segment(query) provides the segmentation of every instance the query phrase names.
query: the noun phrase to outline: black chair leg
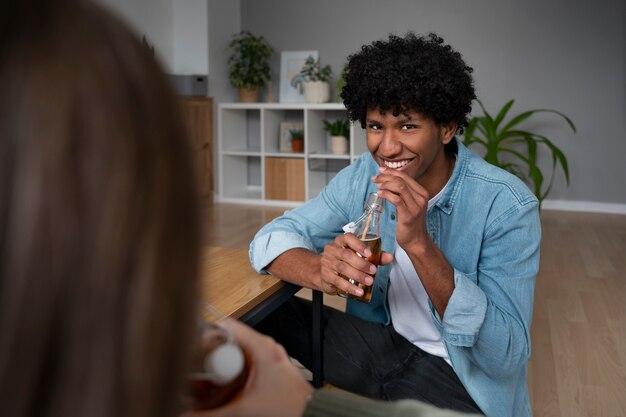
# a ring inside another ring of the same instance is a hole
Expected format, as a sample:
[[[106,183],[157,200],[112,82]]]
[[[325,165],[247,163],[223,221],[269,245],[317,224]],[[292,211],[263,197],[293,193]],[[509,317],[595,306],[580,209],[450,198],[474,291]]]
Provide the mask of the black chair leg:
[[[313,356],[312,361],[312,372],[313,378],[312,383],[314,387],[319,388],[323,385],[323,353],[322,344],[323,339],[322,318],[323,296],[323,292],[314,290],[312,292],[312,315],[312,342],[313,340],[312,352]]]

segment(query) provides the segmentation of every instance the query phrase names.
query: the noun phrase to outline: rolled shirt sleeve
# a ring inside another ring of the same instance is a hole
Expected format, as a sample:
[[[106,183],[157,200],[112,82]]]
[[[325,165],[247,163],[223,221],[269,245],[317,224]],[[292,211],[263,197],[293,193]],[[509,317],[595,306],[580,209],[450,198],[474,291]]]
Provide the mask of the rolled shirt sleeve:
[[[444,319],[442,325],[442,337],[448,342],[457,346],[464,346],[468,347],[473,345],[483,324],[487,309],[488,302],[485,294],[473,281],[455,268],[454,275],[455,288],[449,301],[444,315]]]
[[[455,288],[446,308],[443,319],[439,319],[435,310],[431,309],[436,324],[439,328],[452,360],[458,354],[464,355],[493,378],[517,371],[522,364],[526,363],[530,354],[530,331],[535,281],[539,266],[540,224],[536,202],[529,201],[508,211],[496,220],[486,229],[477,272],[467,273],[454,269]]]
[[[291,232],[278,230],[279,231],[269,232],[261,235],[252,242],[250,246],[250,250],[249,254],[252,266],[258,273],[267,274],[266,267],[277,257],[288,250],[295,248],[303,248],[315,253],[316,249],[310,240],[300,235]]]

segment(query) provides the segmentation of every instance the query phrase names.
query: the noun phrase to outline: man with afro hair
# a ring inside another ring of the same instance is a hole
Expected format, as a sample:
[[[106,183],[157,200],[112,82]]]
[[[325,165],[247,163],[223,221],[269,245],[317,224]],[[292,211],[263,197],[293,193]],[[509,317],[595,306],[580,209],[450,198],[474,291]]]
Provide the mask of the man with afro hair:
[[[539,265],[540,225],[537,199],[520,180],[469,151],[456,137],[468,124],[467,118],[475,96],[471,72],[460,55],[435,34],[420,36],[410,33],[403,37],[393,35],[365,46],[349,57],[341,96],[351,119],[365,128],[368,152],[337,174],[316,198],[272,221],[258,232],[250,247],[251,263],[258,272],[273,274],[283,280],[334,295],[340,290],[359,297],[363,290],[342,278],[339,273],[365,285],[374,285],[370,303],[349,299],[345,313],[325,306],[323,351],[325,380],[340,388],[374,398],[393,400],[413,397],[440,407],[500,417],[531,416],[526,378],[535,280]],[[311,303],[294,297],[256,327],[281,342],[291,355],[310,368]],[[380,223],[383,251],[380,265],[373,265],[365,259],[371,254],[357,236],[342,231],[342,227],[359,216],[367,196],[374,191],[386,203]]]

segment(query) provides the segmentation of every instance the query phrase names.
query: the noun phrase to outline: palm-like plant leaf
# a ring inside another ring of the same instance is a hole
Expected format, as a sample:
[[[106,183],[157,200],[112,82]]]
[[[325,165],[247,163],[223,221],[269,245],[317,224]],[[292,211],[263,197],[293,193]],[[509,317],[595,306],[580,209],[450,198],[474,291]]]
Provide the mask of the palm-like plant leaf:
[[[495,117],[489,114],[481,102],[477,100],[484,115],[471,118],[464,134],[464,145],[478,144],[485,149],[484,159],[488,162],[509,171],[527,183],[532,184],[533,190],[540,202],[547,196],[551,189],[556,170],[560,167],[569,186],[569,171],[567,159],[561,149],[556,146],[549,138],[539,134],[517,128],[518,125],[527,120],[537,113],[553,113],[563,118],[575,133],[576,128],[573,122],[564,114],[555,110],[547,109],[538,109],[525,111],[514,116],[504,123],[515,100],[508,101],[499,111]],[[539,148],[540,144],[550,151],[552,162],[552,169],[547,186],[544,191],[544,175],[537,163]],[[517,163],[502,159],[504,154],[519,162]],[[525,148],[525,153],[520,152],[519,147]]]

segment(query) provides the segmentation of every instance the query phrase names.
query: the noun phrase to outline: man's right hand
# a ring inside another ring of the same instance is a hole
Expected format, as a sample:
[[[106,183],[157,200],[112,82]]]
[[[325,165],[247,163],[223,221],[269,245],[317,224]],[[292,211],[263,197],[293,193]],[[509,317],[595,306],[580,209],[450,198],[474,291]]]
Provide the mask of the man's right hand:
[[[373,278],[368,274],[375,274],[377,266],[366,260],[372,254],[365,244],[352,233],[347,233],[336,237],[334,241],[326,245],[321,255],[320,284],[320,289],[326,293],[335,295],[338,289],[359,297],[363,295],[363,290],[338,274],[341,274],[353,280],[368,286],[373,285]],[[381,256],[381,266],[389,263],[394,259],[391,254],[383,252]]]

